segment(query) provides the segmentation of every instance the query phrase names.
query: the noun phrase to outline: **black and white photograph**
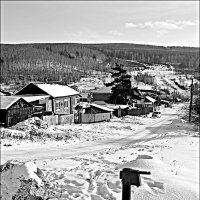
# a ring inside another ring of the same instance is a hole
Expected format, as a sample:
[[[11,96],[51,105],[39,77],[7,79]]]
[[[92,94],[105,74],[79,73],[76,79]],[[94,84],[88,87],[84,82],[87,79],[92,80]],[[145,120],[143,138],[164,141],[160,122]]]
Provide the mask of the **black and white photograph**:
[[[77,1],[54,1],[25,0],[23,1],[1,0],[1,7],[0,101],[1,161],[0,165],[1,177],[0,200],[199,200],[199,155],[200,89],[199,0],[161,1],[142,0],[132,1]]]

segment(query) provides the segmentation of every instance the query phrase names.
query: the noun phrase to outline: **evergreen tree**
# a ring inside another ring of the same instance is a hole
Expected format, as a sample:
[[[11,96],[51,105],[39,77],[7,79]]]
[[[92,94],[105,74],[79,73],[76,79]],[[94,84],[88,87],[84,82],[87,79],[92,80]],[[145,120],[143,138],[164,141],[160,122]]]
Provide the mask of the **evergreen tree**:
[[[116,67],[112,68],[115,71],[111,74],[114,79],[115,80],[110,83],[106,84],[106,86],[113,86],[112,89],[112,94],[109,99],[108,102],[110,103],[119,104],[123,104],[125,105],[131,102],[133,98],[135,99],[140,98],[140,95],[137,89],[131,87],[131,76],[126,73],[126,70],[123,69],[123,66],[124,65],[115,63]]]

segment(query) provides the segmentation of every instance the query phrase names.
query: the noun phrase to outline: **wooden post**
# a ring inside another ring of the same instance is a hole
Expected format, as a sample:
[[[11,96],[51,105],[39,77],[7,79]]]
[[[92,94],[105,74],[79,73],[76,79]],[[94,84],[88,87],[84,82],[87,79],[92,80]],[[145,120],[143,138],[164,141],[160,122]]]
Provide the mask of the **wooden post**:
[[[192,80],[190,92],[191,96],[190,94],[190,100],[189,113],[189,122],[191,122],[191,114],[192,108],[193,94],[193,77]]]
[[[118,114],[117,114],[120,119],[121,115],[121,107],[119,106],[118,110]]]
[[[141,183],[140,174],[144,174],[148,175],[152,173],[145,171],[134,170],[129,168],[125,168],[121,171],[120,172],[120,179],[122,179],[122,200],[131,200],[131,185],[133,185],[139,187],[141,186]]]
[[[124,185],[123,183],[122,190],[122,200],[131,200],[131,185]]]

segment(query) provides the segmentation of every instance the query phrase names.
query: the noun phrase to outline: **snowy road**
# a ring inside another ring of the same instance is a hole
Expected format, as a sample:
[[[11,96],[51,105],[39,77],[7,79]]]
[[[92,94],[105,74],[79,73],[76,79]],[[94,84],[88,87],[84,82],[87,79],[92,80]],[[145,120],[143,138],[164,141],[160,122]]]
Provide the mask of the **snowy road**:
[[[147,176],[141,176],[141,188],[132,187],[132,198],[140,200],[155,200],[159,199],[166,200],[178,200],[182,199],[193,200],[199,199],[199,134],[195,127],[180,118],[181,111],[181,107],[175,106],[172,108],[162,110],[162,118],[141,117],[136,119],[127,115],[126,118],[114,118],[109,122],[98,123],[91,125],[87,124],[78,126],[75,128],[81,128],[83,135],[85,130],[89,135],[92,134],[103,140],[86,142],[70,144],[60,141],[56,143],[51,141],[44,144],[36,142],[14,144],[11,146],[3,146],[2,157],[2,161],[4,162],[10,159],[21,160],[35,160],[36,166],[42,169],[50,184],[54,194],[50,199],[55,200],[81,200],[98,200],[121,200],[122,192],[122,185],[119,176],[121,168],[131,168],[146,171],[151,171],[151,175]],[[6,184],[9,178],[4,176]],[[5,186],[5,195],[8,190]],[[14,190],[11,187],[9,194]],[[99,134],[103,134],[104,138]],[[115,134],[117,130],[119,133]]]
[[[160,130],[164,127],[169,126],[173,119],[177,117],[177,112],[169,114],[165,114],[160,118],[152,119],[152,122],[143,125],[138,129],[134,130],[132,135],[129,135],[125,137],[123,135],[120,137],[111,139],[111,138],[99,141],[87,142],[76,144],[68,144],[64,145],[56,146],[45,145],[36,149],[31,146],[25,149],[19,149],[21,148],[1,152],[1,164],[11,159],[16,160],[23,160],[21,161],[30,160],[36,160],[40,161],[56,159],[66,159],[75,156],[83,154],[93,153],[99,151],[105,150],[106,149],[118,147],[132,144],[136,144],[140,142],[144,142],[158,138],[162,135]]]

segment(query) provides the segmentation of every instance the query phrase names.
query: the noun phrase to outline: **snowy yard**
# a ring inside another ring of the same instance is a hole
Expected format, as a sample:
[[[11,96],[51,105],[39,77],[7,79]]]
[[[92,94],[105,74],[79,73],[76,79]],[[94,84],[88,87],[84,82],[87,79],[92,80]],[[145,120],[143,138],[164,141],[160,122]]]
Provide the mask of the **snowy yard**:
[[[49,188],[55,193],[48,196],[50,199],[85,200],[121,200],[122,185],[119,176],[120,170],[126,167],[141,170],[150,171],[152,175],[141,175],[142,184],[139,188],[132,186],[132,199],[142,200],[146,199],[181,200],[195,200],[199,199],[199,131],[197,127],[192,125],[181,119],[181,104],[168,108],[162,108],[162,118],[138,117],[127,116],[120,119],[114,118],[109,122],[105,122],[92,124],[72,125],[49,127],[46,131],[52,131],[51,133],[69,134],[68,140],[61,140],[53,141],[50,139],[32,141],[6,138],[1,141],[2,152],[1,163],[3,164],[8,160],[33,161],[44,173],[50,184]],[[3,191],[9,193],[5,199],[11,199],[13,188],[9,186],[9,180],[4,176],[4,182],[5,186]],[[17,130],[8,130],[12,132]]]

